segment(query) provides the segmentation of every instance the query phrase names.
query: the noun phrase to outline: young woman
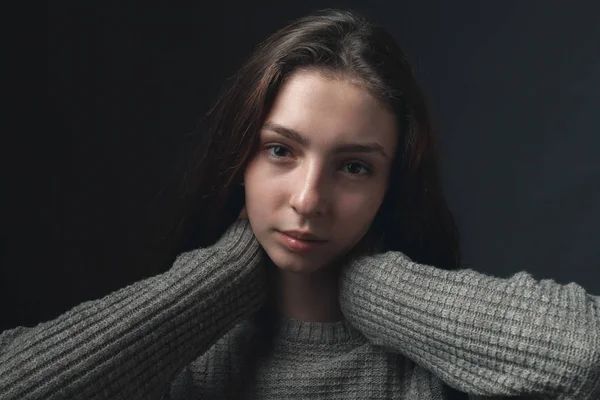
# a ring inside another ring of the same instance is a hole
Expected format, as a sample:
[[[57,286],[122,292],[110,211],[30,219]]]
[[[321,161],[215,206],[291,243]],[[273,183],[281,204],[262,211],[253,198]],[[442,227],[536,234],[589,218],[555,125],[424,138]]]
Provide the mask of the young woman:
[[[537,281],[524,271],[504,280],[468,270],[456,270],[460,262],[457,230],[443,197],[436,155],[436,143],[423,97],[403,52],[387,32],[349,11],[325,10],[293,22],[261,43],[229,84],[210,113],[213,123],[189,176],[194,196],[181,226],[179,254],[169,271],[136,283],[100,299],[81,304],[55,320],[29,328],[18,327],[0,334],[0,399],[183,399],[202,398],[443,399],[445,384],[475,397],[521,396],[560,399],[598,399],[600,395],[600,300],[575,283],[560,285],[550,280]]]

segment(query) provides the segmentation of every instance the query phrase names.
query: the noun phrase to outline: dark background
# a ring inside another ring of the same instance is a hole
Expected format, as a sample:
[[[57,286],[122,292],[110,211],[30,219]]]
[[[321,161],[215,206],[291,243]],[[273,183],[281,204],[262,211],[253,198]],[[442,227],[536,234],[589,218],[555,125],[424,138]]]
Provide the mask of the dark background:
[[[134,5],[85,2],[76,5],[53,1],[47,10],[25,9],[4,14],[7,26],[2,93],[5,128],[1,134],[0,281],[2,312],[0,331],[18,325],[32,325],[55,317],[83,301],[96,299],[165,268],[155,264],[180,202],[177,186],[198,136],[191,135],[193,123],[208,109],[226,78],[233,74],[256,43],[292,19],[323,7],[352,7],[388,27],[408,53],[427,95],[440,136],[445,190],[462,235],[463,267],[506,278],[519,270],[528,270],[538,279],[550,278],[562,283],[577,282],[593,294],[600,294],[600,34],[596,2],[522,1],[413,1],[328,2],[324,1],[220,2],[209,7],[197,1]]]

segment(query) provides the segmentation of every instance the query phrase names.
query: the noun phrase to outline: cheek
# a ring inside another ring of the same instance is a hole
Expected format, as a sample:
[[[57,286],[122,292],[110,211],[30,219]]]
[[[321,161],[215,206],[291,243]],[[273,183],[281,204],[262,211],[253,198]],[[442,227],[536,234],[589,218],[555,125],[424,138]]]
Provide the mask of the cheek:
[[[245,204],[247,212],[249,216],[253,216],[258,217],[262,214],[266,212],[266,209],[264,201],[268,196],[268,192],[269,188],[264,185],[260,183],[260,181],[255,182],[251,181],[246,181],[244,190],[245,192]]]
[[[346,193],[338,202],[338,208],[347,215],[355,215],[364,218],[374,217],[379,207],[382,203],[385,193],[385,185],[379,181],[374,183],[352,193]]]
[[[337,203],[336,209],[337,231],[342,235],[362,236],[368,231],[383,201],[384,193],[376,190],[350,196],[342,196]]]
[[[271,221],[274,211],[281,205],[283,197],[283,186],[278,182],[274,178],[269,172],[269,169],[259,161],[257,161],[249,164],[244,175],[245,204],[249,219],[257,229]]]

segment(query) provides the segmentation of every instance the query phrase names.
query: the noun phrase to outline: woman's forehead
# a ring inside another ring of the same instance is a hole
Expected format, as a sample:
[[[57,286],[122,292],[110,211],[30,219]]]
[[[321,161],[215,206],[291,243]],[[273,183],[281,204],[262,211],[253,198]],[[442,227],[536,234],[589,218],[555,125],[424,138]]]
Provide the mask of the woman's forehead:
[[[397,136],[396,119],[393,114],[364,88],[340,79],[330,78],[313,71],[298,71],[281,86],[270,111],[265,121],[289,128],[301,133],[305,137],[317,139],[323,135],[327,135],[333,141],[379,140],[384,147],[394,146]]]

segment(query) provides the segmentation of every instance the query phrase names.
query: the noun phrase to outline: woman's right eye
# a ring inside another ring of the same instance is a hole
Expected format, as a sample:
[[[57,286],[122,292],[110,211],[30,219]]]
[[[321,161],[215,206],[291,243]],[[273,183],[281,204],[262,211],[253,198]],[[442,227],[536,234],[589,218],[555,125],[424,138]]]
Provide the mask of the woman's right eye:
[[[285,147],[281,145],[270,145],[266,147],[265,146],[265,151],[267,151],[269,157],[273,158],[274,159],[280,159],[285,157],[285,153],[288,152],[289,154],[289,150]]]

